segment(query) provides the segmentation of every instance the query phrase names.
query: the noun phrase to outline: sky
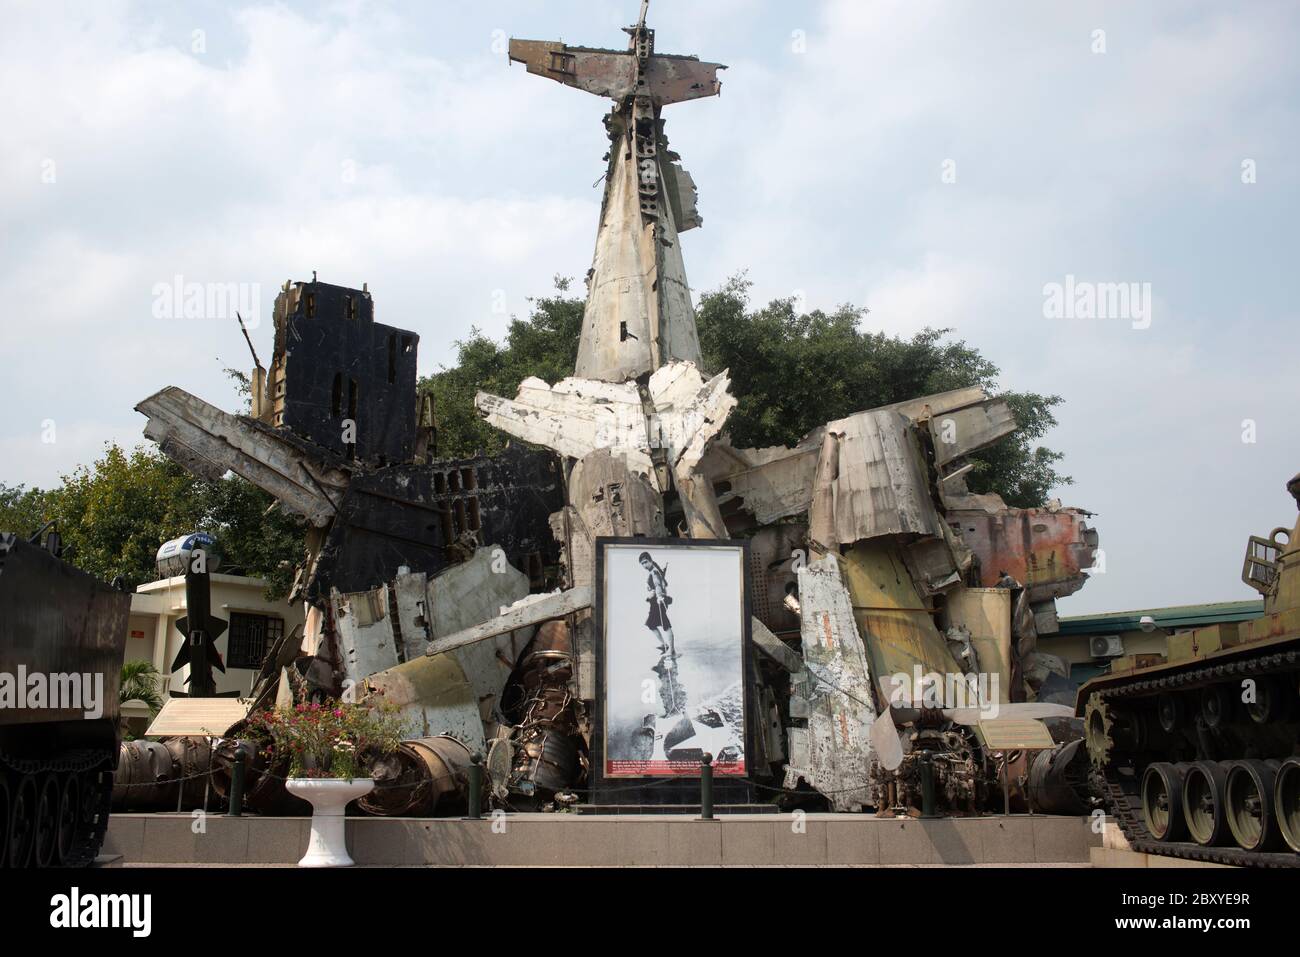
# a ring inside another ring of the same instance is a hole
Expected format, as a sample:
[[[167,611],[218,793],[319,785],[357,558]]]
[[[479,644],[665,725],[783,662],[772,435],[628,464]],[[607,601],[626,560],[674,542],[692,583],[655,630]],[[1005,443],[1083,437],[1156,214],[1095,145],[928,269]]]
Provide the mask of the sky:
[[[793,295],[808,308],[865,305],[864,327],[907,336],[926,326],[949,328],[999,366],[1003,388],[1060,394],[1059,425],[1046,438],[1075,482],[1053,494],[1096,513],[1105,569],[1059,607],[1064,615],[1256,597],[1239,579],[1246,539],[1297,519],[1284,483],[1300,469],[1296,368],[1300,323],[1295,287],[1300,6],[1286,2],[1081,3],[831,0],[815,3],[653,0],[658,50],[725,62],[722,96],[666,107],[667,135],[698,185],[704,226],[682,237],[688,277],[696,297],[747,270],[756,303]],[[476,328],[495,337],[560,275],[580,280],[590,264],[603,170],[605,101],[507,66],[506,38],[560,39],[576,45],[624,47],[637,0],[463,3],[0,2],[0,293],[3,303],[0,482],[44,486],[96,457],[105,442],[143,443],[138,401],[170,384],[231,410],[239,401],[222,368],[252,366],[238,326],[218,304],[192,315],[167,292],[178,284],[236,292],[264,363],[270,357],[270,307],[282,282],[312,278],[372,290],[378,320],[419,332],[421,375],[455,360],[455,343]],[[1120,283],[1134,295],[1088,316],[1084,296]],[[1053,306],[1053,284],[1072,293],[1067,307]]]

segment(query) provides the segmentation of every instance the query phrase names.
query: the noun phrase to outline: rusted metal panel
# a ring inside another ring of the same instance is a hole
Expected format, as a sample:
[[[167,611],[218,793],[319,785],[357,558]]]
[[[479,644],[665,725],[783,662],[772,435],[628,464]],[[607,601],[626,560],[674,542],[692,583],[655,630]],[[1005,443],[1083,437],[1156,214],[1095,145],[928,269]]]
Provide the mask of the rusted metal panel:
[[[670,203],[673,221],[679,233],[701,226],[703,222],[698,209],[698,191],[692,176],[677,161],[663,164],[662,171],[664,176],[666,192]]]
[[[722,439],[710,446],[702,466],[708,478],[714,483],[720,504],[740,499],[758,522],[765,525],[808,512],[819,485],[816,475],[819,457],[826,446],[826,433],[852,429],[856,436],[868,428],[879,430],[881,422],[897,436],[901,436],[903,425],[913,425],[984,401],[988,397],[980,387],[970,387],[901,402],[867,411],[813,430],[793,447],[773,446],[766,449],[737,449]],[[905,485],[918,490],[906,496],[911,499],[930,498],[928,483],[908,464]],[[855,439],[850,455],[876,454]],[[867,427],[862,416],[871,416],[875,423]],[[835,495],[827,497],[827,506],[836,506]],[[890,447],[897,447],[901,443],[893,440]]]
[[[785,787],[792,788],[802,779],[827,797],[835,811],[857,810],[869,803],[867,777],[871,754],[869,729],[876,716],[871,670],[854,617],[853,605],[836,556],[832,554],[799,568],[798,575],[802,619],[801,632],[804,668],[792,681],[792,716],[796,709],[806,716],[807,727],[790,729],[790,759],[785,772]]]
[[[727,68],[723,64],[701,62],[696,57],[655,54],[648,60],[644,73],[645,86],[638,86],[637,59],[631,52],[587,47],[568,46],[561,42],[518,39],[509,40],[508,53],[510,61],[524,64],[528,72],[598,96],[621,100],[634,94],[651,96],[660,105],[715,95],[720,92],[721,83],[717,78],[717,71]]]
[[[628,467],[626,458],[607,449],[599,449],[588,454],[576,463],[569,477],[570,507],[552,517],[552,530],[562,543],[571,586],[590,586],[594,581],[594,542],[597,537],[666,537],[662,500],[647,475],[635,472]]]
[[[658,454],[676,481],[693,537],[724,537],[725,527],[709,482],[696,474],[706,450],[725,423],[737,400],[728,392],[729,378],[725,371],[705,381],[692,362],[672,362],[657,369],[650,378],[644,399],[636,382],[614,384],[572,376],[551,387],[536,378],[526,379],[514,401],[479,392],[475,402],[489,423],[527,441],[544,444],[565,455],[581,459],[601,449],[619,457],[629,470],[645,475],[657,491],[664,480],[655,466],[654,455]]]
[[[930,608],[922,599],[902,562],[898,543],[886,538],[859,542],[843,555],[843,567],[858,627],[866,643],[871,669],[880,692],[888,700],[892,691],[891,680],[900,675],[910,680],[919,665],[922,674],[957,675],[963,673],[934,622]]]
[[[193,473],[212,482],[232,471],[275,497],[288,513],[303,516],[316,527],[328,525],[341,503],[350,479],[343,463],[326,454],[317,456],[305,455],[301,444],[249,418],[230,415],[178,388],[169,387],[140,402],[135,409],[148,417],[144,435],[160,444],[161,451]]]
[[[963,629],[969,637],[975,660],[969,664],[975,671],[997,677],[997,701],[1009,704],[1012,685],[1011,636],[1011,590],[999,588],[959,588],[948,594],[945,599],[943,620],[946,627]]]
[[[1091,513],[1075,508],[1007,509],[992,512],[981,509],[950,510],[947,517],[978,560],[980,586],[993,587],[1006,574],[1024,586],[1030,602],[1037,603],[1074,594],[1088,580],[1084,570],[1093,566],[1098,542],[1097,533],[1087,523]]]
[[[760,525],[766,525],[808,512],[824,430],[817,429],[793,448],[778,446],[756,449],[736,449],[725,438],[711,444],[701,466],[714,485],[720,505],[739,499]]]
[[[650,426],[650,445],[667,450],[669,463],[675,473],[682,469],[693,470],[699,467],[707,446],[721,430],[738,401],[729,392],[730,379],[727,369],[705,381],[697,366],[691,362],[673,361],[656,370],[649,380],[648,389],[654,412],[654,419]]]
[[[942,467],[956,459],[990,445],[1015,431],[1018,426],[1010,406],[1004,399],[989,399],[978,404],[933,415],[929,422],[936,466]]]
[[[342,663],[345,676],[355,682],[374,674],[395,667],[399,662],[396,638],[388,607],[388,586],[382,585],[369,591],[346,594],[333,590],[331,596],[335,625],[342,655]]]
[[[1045,601],[1034,603],[1031,607],[1034,619],[1034,629],[1037,635],[1052,635],[1059,632],[1059,620],[1054,598]]]
[[[750,590],[753,615],[779,636],[793,636],[799,634],[800,622],[797,599],[797,568],[807,557],[807,526],[802,524],[791,523],[764,527],[750,537]]]
[[[471,560],[441,572],[428,582],[428,592],[432,639],[436,641],[499,615],[502,609],[526,597],[529,592],[529,578],[508,564],[503,553],[491,548],[480,548]],[[450,652],[458,661],[479,703],[484,720],[488,720],[518,656],[534,633],[530,625],[520,629],[496,635],[491,639],[465,645]]]
[[[908,534],[941,539],[939,516],[932,502],[921,455],[907,417],[887,411],[862,413],[827,424],[810,511],[810,538],[824,546],[853,543],[886,535]]]
[[[532,596],[512,606],[499,616],[475,626],[431,642],[426,650],[426,656],[436,656],[470,644],[566,615],[592,606],[592,590],[588,587],[576,587],[566,591]]]
[[[487,423],[523,440],[550,448],[563,455],[578,459],[597,449],[608,449],[624,455],[633,469],[653,476],[645,414],[639,390],[634,382],[615,384],[577,377],[563,379],[552,387],[534,376],[522,381],[514,401],[483,392],[476,394],[475,403]]]
[[[394,578],[392,584],[392,595],[397,617],[397,629],[401,639],[400,659],[407,661],[422,654],[430,638],[429,626],[428,577],[422,573],[399,573]]]
[[[702,62],[693,57],[662,55],[656,55],[649,62],[645,75],[650,97],[660,104],[667,104],[720,94],[721,83],[717,76],[718,70],[727,69],[723,64]]]
[[[638,378],[675,359],[700,364],[701,354],[675,217],[665,194],[646,200],[641,191],[642,168],[631,134],[623,121],[611,124],[611,159],[591,270],[575,372],[578,376],[617,383]],[[646,222],[646,201],[655,212],[654,220]]]
[[[372,694],[374,699],[396,707],[405,725],[404,732],[415,737],[452,736],[476,752],[484,748],[484,728],[478,700],[459,663],[450,655],[431,657],[426,655],[363,679],[356,696],[359,703],[365,703]]]
[[[561,42],[510,38],[508,48],[509,61],[524,64],[528,73],[545,77],[586,92],[613,99],[621,99],[635,90],[636,60],[625,51],[569,47]]]
[[[793,675],[797,675],[804,670],[803,660],[793,649],[775,636],[759,618],[752,618],[751,640],[761,652]]]
[[[948,391],[903,401],[882,407],[877,411],[890,411],[899,413],[916,423],[947,414],[984,401],[988,398],[987,394],[981,387],[973,386]]]
[[[642,209],[636,152],[626,133],[615,131],[618,140],[611,143],[611,157],[592,265],[587,280],[588,292],[575,370],[578,376],[615,382],[629,381],[654,370],[662,359],[682,358],[699,363],[700,354],[692,310],[689,332],[678,333],[672,322],[664,322],[659,285],[661,268],[656,229],[671,229],[671,216],[646,224]],[[681,274],[669,269],[665,286],[679,294],[685,282],[683,265]],[[664,237],[676,246],[676,233]],[[662,200],[653,200],[656,209]]]

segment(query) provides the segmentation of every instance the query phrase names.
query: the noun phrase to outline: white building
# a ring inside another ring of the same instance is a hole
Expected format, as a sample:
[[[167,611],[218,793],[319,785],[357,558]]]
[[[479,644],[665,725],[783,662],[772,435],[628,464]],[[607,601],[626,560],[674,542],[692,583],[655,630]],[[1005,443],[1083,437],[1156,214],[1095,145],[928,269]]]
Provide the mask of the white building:
[[[227,628],[216,644],[226,668],[225,674],[214,668],[217,692],[236,692],[247,697],[266,654],[281,635],[288,633],[305,621],[302,605],[264,599],[265,583],[263,579],[217,573],[210,574],[212,615],[227,622]],[[184,692],[188,666],[172,676],[169,669],[185,637],[176,629],[176,621],[186,614],[185,577],[178,576],[141,585],[132,596],[125,661],[150,660],[163,676],[164,701],[173,690]],[[148,709],[137,701],[124,706],[123,712],[135,731],[148,716]]]

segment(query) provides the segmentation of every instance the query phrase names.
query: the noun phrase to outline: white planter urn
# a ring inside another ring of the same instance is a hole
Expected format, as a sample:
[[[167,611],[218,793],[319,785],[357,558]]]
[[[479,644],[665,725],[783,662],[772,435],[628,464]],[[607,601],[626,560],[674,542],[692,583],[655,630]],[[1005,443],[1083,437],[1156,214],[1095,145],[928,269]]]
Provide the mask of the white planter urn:
[[[297,864],[301,867],[347,867],[355,864],[347,852],[345,834],[345,808],[352,801],[370,792],[376,785],[372,778],[339,779],[327,778],[288,778],[285,787],[292,794],[309,802],[313,807],[309,845],[306,854]]]

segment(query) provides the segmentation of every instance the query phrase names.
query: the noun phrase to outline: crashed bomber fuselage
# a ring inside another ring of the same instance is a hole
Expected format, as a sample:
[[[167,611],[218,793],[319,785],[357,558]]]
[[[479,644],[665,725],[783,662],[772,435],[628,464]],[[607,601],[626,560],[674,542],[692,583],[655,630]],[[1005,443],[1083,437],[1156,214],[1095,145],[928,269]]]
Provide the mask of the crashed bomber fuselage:
[[[880,770],[877,732],[890,714],[890,676],[915,667],[959,673],[982,668],[1007,677],[1001,700],[1020,701],[1053,666],[1036,648],[1036,636],[1054,628],[1053,600],[1080,587],[1097,538],[1077,509],[1018,510],[964,488],[969,456],[1015,430],[1009,406],[973,388],[917,399],[829,423],[790,449],[738,450],[720,436],[734,403],[726,373],[706,379],[699,370],[699,345],[677,235],[699,223],[692,182],[667,150],[660,114],[663,104],[717,93],[716,65],[653,53],[653,34],[640,23],[625,52],[511,40],[510,57],[542,76],[613,99],[609,167],[575,377],[552,386],[528,379],[513,401],[481,393],[476,401],[488,421],[512,435],[558,451],[572,466],[566,505],[559,476],[538,459],[515,465],[528,506],[514,489],[485,504],[480,472],[461,463],[421,466],[419,429],[433,424],[410,400],[412,435],[338,443],[320,426],[350,416],[371,390],[347,368],[310,373],[312,399],[294,407],[294,344],[321,338],[280,335],[280,326],[311,328],[307,302],[370,311],[369,291],[344,290],[309,300],[302,285],[277,313],[276,356],[269,379],[258,369],[253,420],[228,416],[173,388],[140,403],[163,450],[202,475],[237,471],[317,526],[301,589],[320,612],[303,648],[332,667],[331,679],[360,678],[396,690],[429,735],[450,731],[474,747],[505,743],[500,786],[519,787],[545,763],[533,730],[500,728],[499,667],[523,654],[533,625],[566,620],[565,637],[547,639],[573,659],[563,679],[576,702],[594,699],[589,608],[596,535],[664,535],[664,493],[676,492],[691,537],[753,536],[756,643],[766,658],[757,698],[764,712],[763,754],[791,788],[804,781],[838,808],[905,807],[918,798],[911,764]],[[474,562],[453,565],[463,584],[435,571],[473,557],[475,544],[501,544],[536,586],[535,560],[562,544],[570,590],[561,597],[520,605],[494,620],[492,603],[517,600],[516,595],[476,595]],[[974,807],[989,774],[975,732],[951,722],[943,730],[902,723],[900,742],[950,749],[939,783],[949,809]],[[406,373],[402,364],[415,335],[380,327],[366,347],[384,396]],[[582,710],[545,710],[547,723],[585,741]],[[455,601],[466,613],[436,622],[441,602]],[[428,672],[428,664],[455,653],[451,671]],[[552,535],[543,546],[537,518],[545,513]],[[480,492],[473,506],[461,495],[473,481]]]

